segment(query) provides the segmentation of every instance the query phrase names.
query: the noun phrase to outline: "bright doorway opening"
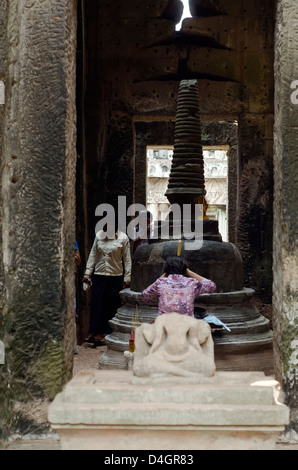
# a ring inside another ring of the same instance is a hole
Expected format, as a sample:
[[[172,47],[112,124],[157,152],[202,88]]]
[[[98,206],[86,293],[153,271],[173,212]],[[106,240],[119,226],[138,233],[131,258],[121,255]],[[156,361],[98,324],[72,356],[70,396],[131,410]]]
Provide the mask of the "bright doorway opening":
[[[208,205],[207,216],[211,219],[218,220],[219,228],[223,241],[228,241],[228,213],[227,209],[228,201],[228,152],[229,146],[203,146],[204,168],[205,180],[206,198]],[[146,207],[152,214],[154,221],[165,219],[170,211],[170,204],[165,194],[167,189],[173,155],[173,147],[169,146],[147,146],[147,153],[146,192]]]
[[[183,4],[184,8],[183,9],[183,13],[180,21],[176,26],[176,31],[180,31],[181,27],[182,27],[182,23],[185,18],[189,18],[192,17],[191,12],[190,14],[189,4],[189,0],[181,0]]]

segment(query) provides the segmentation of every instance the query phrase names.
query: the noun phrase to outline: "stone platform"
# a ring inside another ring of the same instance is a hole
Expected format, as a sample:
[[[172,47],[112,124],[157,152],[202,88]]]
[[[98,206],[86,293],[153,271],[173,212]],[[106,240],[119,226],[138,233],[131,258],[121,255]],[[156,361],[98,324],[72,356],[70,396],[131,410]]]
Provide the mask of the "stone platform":
[[[289,409],[278,401],[278,383],[271,377],[266,377],[262,372],[216,372],[214,377],[204,379],[204,383],[188,383],[185,379],[175,383],[143,384],[137,382],[132,371],[108,370],[90,371],[78,373],[49,406],[48,419],[53,429],[59,434],[62,450],[187,450],[196,450],[247,449],[251,450],[274,449],[278,438],[289,421]]]

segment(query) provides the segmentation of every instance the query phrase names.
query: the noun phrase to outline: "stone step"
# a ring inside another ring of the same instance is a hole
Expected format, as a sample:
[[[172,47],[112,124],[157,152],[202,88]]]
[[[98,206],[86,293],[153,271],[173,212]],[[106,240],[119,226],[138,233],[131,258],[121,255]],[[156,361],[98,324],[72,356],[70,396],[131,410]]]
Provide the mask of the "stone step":
[[[180,383],[172,385],[164,384],[153,385],[149,387],[143,384],[138,384],[138,379],[134,379],[138,385],[124,380],[128,378],[127,371],[115,372],[102,371],[100,375],[81,372],[72,380],[72,386],[67,387],[64,394],[64,402],[69,403],[80,403],[84,395],[88,394],[88,403],[102,404],[128,403],[152,403],[150,404],[174,403],[178,405],[193,404],[198,403],[202,405],[215,405],[221,403],[232,405],[236,403],[240,405],[272,405],[274,401],[274,390],[272,386],[276,383],[272,377],[266,378],[263,373],[253,373],[245,375],[240,372],[236,382],[234,373],[222,372],[216,372],[215,376],[205,380],[203,384],[197,385]],[[110,386],[111,377],[114,385],[112,391]],[[227,383],[221,383],[224,376]],[[242,381],[245,377],[245,382],[238,382],[240,378]],[[208,386],[208,394],[205,393]]]
[[[164,426],[174,429],[192,429],[194,425],[197,430],[202,429],[223,428],[231,430],[234,425],[237,430],[247,429],[251,432],[253,428],[260,430],[270,429],[270,432],[277,430],[289,422],[289,409],[277,401],[276,388],[278,384],[273,378],[267,378],[261,373],[226,372],[216,373],[214,377],[203,379],[204,383],[190,383],[189,378],[176,378],[180,382],[150,383],[145,384],[130,371],[89,371],[78,374],[55,399],[49,410],[49,419],[54,429],[72,426],[82,428],[87,426],[98,428],[112,426],[119,428],[148,427],[152,430],[157,427],[160,429]]]

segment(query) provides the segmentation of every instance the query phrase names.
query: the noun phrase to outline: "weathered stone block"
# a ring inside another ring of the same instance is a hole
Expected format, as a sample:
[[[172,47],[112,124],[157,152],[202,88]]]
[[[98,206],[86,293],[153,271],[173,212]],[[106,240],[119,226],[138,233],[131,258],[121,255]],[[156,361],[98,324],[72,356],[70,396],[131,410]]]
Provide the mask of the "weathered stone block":
[[[76,140],[75,67],[76,8],[72,1],[7,2],[8,25],[6,29],[8,67],[5,71],[6,95],[7,99],[3,113],[3,121],[6,131],[3,135],[3,151],[1,155],[2,209],[2,264],[5,295],[4,307],[0,313],[1,337],[5,345],[7,366],[2,366],[0,383],[5,387],[5,406],[11,400],[27,403],[37,397],[53,398],[72,375],[74,303],[74,245]],[[16,432],[26,423],[27,429],[34,428],[34,422],[26,416],[26,406],[12,418],[7,411],[7,428]]]
[[[132,19],[120,19],[106,22],[102,19],[98,24],[97,43],[99,50],[103,50],[103,54],[106,55],[105,49],[114,50],[114,58],[126,56],[128,52],[133,56],[133,51],[139,49],[145,48],[164,41],[168,41],[173,38],[175,31],[175,23],[171,20],[160,18],[151,19],[150,21],[145,21],[142,19],[137,21]]]
[[[222,81],[220,83],[216,80],[198,79],[200,94],[205,99],[200,99],[201,116],[204,120],[204,115],[208,117],[209,120],[214,120],[215,118],[219,120],[236,120],[239,113],[241,113],[246,107],[245,97],[243,96],[241,83],[229,81]]]
[[[243,42],[244,37],[243,29],[245,25],[245,19],[241,19],[225,15],[218,15],[220,16],[186,18],[183,22],[181,32],[182,34],[194,36],[201,36],[213,41],[214,43],[223,48],[235,49],[240,47]]]
[[[62,449],[67,450],[85,449],[94,450],[150,450],[184,449],[193,450],[248,449],[252,450],[274,449],[276,441],[289,419],[289,409],[279,402],[276,393],[277,381],[260,373],[222,372],[200,384],[189,384],[185,378],[179,384],[157,384],[137,385],[130,383],[133,376],[132,371],[87,371],[78,374],[55,399],[49,408],[48,418],[53,429],[59,434]]]
[[[218,0],[189,0],[189,5],[191,14],[194,16],[201,16],[199,17],[218,15],[218,14],[222,14],[223,11],[220,9]]]
[[[126,88],[126,102],[130,110],[134,111],[136,115],[149,116],[155,115],[154,119],[151,118],[150,120],[156,121],[158,116],[169,116],[175,119],[176,99],[178,86],[177,82],[152,80],[153,81],[136,83]]]
[[[139,81],[150,80],[166,79],[170,79],[178,73],[179,62],[177,57],[174,58],[166,59],[165,58],[157,59],[153,62],[149,60],[139,60],[136,68],[134,78]],[[159,98],[163,100],[163,96]]]
[[[275,120],[274,153],[275,180],[274,193],[274,210],[275,214],[273,238],[274,254],[274,275],[273,296],[275,337],[274,348],[276,363],[276,371],[278,379],[283,382],[287,396],[287,403],[292,407],[291,422],[289,429],[289,434],[294,430],[297,440],[298,421],[297,417],[298,401],[298,379],[297,372],[298,368],[297,351],[298,321],[298,301],[297,297],[298,285],[298,260],[297,237],[298,230],[297,207],[297,129],[298,107],[291,99],[291,82],[297,79],[297,53],[298,49],[297,38],[298,13],[295,5],[289,0],[278,0],[277,5],[277,17],[275,43]]]
[[[99,17],[105,18],[110,20],[112,18],[157,18],[162,16],[166,11],[168,16],[174,16],[169,14],[171,9],[181,10],[182,3],[178,0],[152,0],[134,1],[128,0],[124,2],[119,1],[115,2],[108,1],[100,2],[98,6]]]
[[[210,16],[218,14],[226,14],[244,17],[259,17],[261,12],[262,16],[274,18],[274,2],[271,0],[252,0],[248,2],[245,0],[189,0],[190,4],[190,10],[193,16]]]
[[[246,284],[251,286],[259,293],[264,296],[270,296],[272,281],[272,272],[266,268],[271,263],[272,253],[272,223],[271,210],[273,185],[272,176],[272,138],[273,134],[272,123],[272,116],[266,115],[241,114],[239,118],[239,134],[240,182],[240,200],[238,220],[238,234],[237,245],[243,258],[245,279]]]
[[[210,17],[188,18],[183,21],[182,30],[182,34],[194,36],[199,35],[215,42],[219,46],[223,48],[243,50],[247,49],[264,53],[264,49],[273,49],[274,25],[273,21],[269,22],[268,19],[260,17],[258,20],[250,18],[241,18],[230,15],[219,15]]]
[[[197,47],[191,49],[188,57],[187,66],[192,73],[204,75],[209,78],[222,79],[228,80],[241,81],[241,71],[237,64],[238,64],[238,55],[237,51],[229,50],[223,50]]]

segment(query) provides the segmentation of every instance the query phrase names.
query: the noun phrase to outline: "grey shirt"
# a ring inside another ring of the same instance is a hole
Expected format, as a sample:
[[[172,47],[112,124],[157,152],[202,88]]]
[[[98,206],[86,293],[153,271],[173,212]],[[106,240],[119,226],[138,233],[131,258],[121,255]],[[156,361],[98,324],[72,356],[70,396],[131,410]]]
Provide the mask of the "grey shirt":
[[[124,275],[124,282],[130,282],[131,278],[131,264],[130,245],[128,236],[122,232],[117,231],[114,239],[109,239],[103,238],[103,231],[99,231],[96,235],[92,248],[90,252],[86,267],[85,274],[90,276],[94,272],[95,275],[117,276]],[[123,272],[123,263],[124,265],[124,274]]]

